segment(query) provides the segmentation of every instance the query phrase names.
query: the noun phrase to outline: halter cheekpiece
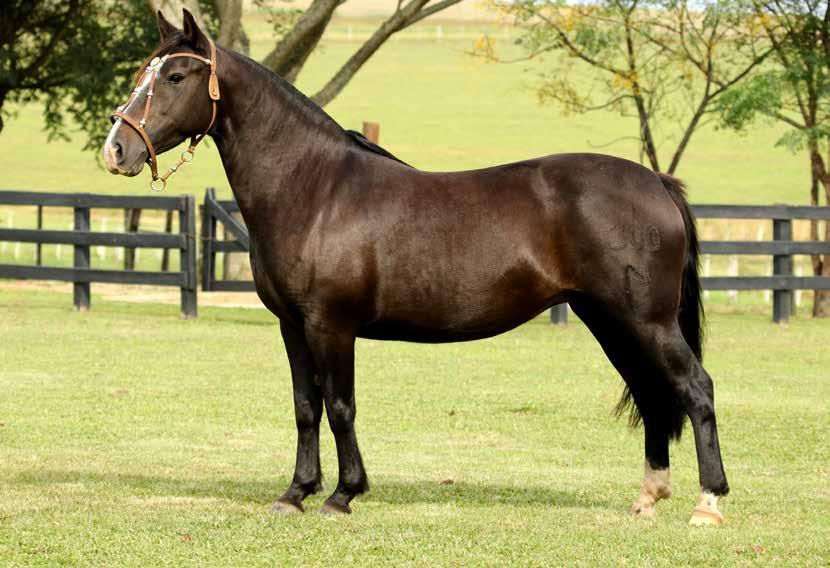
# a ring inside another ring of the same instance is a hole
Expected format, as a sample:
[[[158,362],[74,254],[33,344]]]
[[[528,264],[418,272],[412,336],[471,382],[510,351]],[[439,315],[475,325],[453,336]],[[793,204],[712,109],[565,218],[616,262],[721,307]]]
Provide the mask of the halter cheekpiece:
[[[195,148],[206,135],[214,123],[217,113],[217,102],[220,98],[219,85],[216,73],[216,49],[214,43],[210,40],[210,59],[193,53],[183,52],[168,54],[161,57],[154,57],[139,78],[136,87],[125,104],[118,107],[111,115],[121,119],[138,133],[144,142],[149,154],[149,161],[153,179],[150,183],[150,188],[155,191],[161,191],[166,187],[167,179],[184,164],[193,160]],[[162,67],[167,60],[182,57],[192,58],[210,66],[210,75],[208,85],[208,91],[212,104],[212,114],[210,122],[203,132],[192,137],[189,147],[181,153],[179,160],[162,177],[158,174],[156,154],[154,147],[144,128],[149,115],[154,94],[154,85]],[[137,121],[124,113],[131,103],[138,97],[142,90],[141,85],[149,75],[149,84],[142,119]]]

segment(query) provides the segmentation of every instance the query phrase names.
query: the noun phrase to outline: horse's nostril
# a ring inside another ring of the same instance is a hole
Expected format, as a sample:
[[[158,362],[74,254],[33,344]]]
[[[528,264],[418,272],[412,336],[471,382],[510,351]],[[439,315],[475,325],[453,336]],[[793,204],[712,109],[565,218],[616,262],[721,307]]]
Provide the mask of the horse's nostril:
[[[120,144],[115,142],[114,146],[115,154],[116,158],[120,159],[122,156],[122,148]]]

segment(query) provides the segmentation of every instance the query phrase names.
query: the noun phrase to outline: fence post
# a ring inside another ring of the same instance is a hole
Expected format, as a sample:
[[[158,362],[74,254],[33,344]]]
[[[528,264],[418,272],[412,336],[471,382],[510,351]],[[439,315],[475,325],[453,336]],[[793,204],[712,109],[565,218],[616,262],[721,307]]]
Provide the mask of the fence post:
[[[126,232],[137,232],[139,228],[142,209],[125,209],[125,228]],[[124,261],[124,268],[127,270],[135,270],[135,264],[136,248],[127,247],[125,248]]]
[[[170,249],[166,248],[162,251],[161,271],[165,272],[169,271],[169,263]],[[166,212],[165,225],[165,232],[172,235],[173,214],[173,210],[169,210]]]
[[[773,293],[773,321],[780,324],[784,324],[788,322],[791,311],[792,291],[785,289],[776,289]],[[788,241],[792,240],[792,221],[789,219],[773,219],[773,239],[776,241]],[[792,255],[773,255],[773,276],[791,276],[793,267]]]
[[[206,189],[202,212],[202,288],[203,292],[212,291],[213,288],[212,283],[215,277],[215,265],[216,255],[214,247],[217,225],[215,216],[213,214],[212,203],[215,198],[215,189],[211,187]]]
[[[551,307],[550,311],[550,315],[551,323],[555,325],[563,325],[567,324],[568,305],[567,303],[563,303]]]
[[[90,282],[73,282],[73,303],[75,311],[88,311],[90,307]],[[75,269],[86,269],[90,268],[90,247],[87,245],[74,245],[74,260],[73,265]],[[82,207],[74,207],[74,231],[90,231],[90,209]]]
[[[195,198],[191,195],[184,195],[183,200],[183,207],[179,212],[179,224],[180,232],[184,237],[184,247],[180,249],[180,269],[183,274],[183,283],[181,287],[181,308],[182,316],[187,319],[194,318],[198,316],[197,297],[196,247]]]
[[[379,144],[379,123],[375,122],[370,122],[364,121],[362,127],[362,132],[365,138],[371,142],[375,144]]]
[[[37,209],[37,229],[43,229],[43,206],[38,204]],[[39,241],[36,245],[36,265],[41,267],[42,263],[42,245]]]

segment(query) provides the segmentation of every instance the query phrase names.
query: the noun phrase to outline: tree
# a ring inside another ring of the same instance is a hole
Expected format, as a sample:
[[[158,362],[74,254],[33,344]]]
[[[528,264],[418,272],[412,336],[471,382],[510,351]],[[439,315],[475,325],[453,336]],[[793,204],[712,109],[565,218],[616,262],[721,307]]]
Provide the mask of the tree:
[[[275,36],[275,45],[261,61],[264,65],[290,82],[294,82],[311,54],[317,47],[337,8],[350,0],[313,0],[305,10],[273,7],[268,0],[255,0],[255,4],[269,13]],[[318,105],[325,106],[336,97],[383,44],[396,33],[430,16],[458,3],[463,0],[397,0],[393,13],[382,22],[373,33],[334,74],[319,91],[311,97]],[[197,0],[148,0],[154,9],[160,8],[167,13],[166,6],[174,7],[183,5],[205,20],[215,19],[220,44],[232,46],[231,41],[247,41],[242,20],[242,0],[214,0],[213,4]],[[181,14],[180,9],[168,13]],[[207,17],[206,11],[211,11],[211,16]]]
[[[750,80],[724,98],[722,109],[722,120],[728,126],[741,131],[759,116],[769,117],[790,127],[789,131],[778,140],[776,144],[798,152],[805,152],[808,157],[812,180],[810,198],[812,205],[819,205],[819,185],[823,188],[825,203],[830,204],[830,4],[825,0],[752,0],[756,26],[761,34],[767,38],[773,47],[772,62]],[[830,316],[830,291],[816,291],[812,315],[822,317]],[[812,256],[812,264],[815,275],[830,276],[830,254]],[[819,225],[814,220],[811,224],[812,240],[819,240]],[[830,241],[830,222],[824,227],[824,241]],[[827,160],[822,156],[827,152]]]
[[[169,17],[180,16],[182,8],[190,9],[199,24],[223,45],[245,53],[249,52],[249,41],[242,22],[243,0],[12,0],[4,2],[0,26],[0,131],[11,113],[5,103],[43,102],[45,126],[51,137],[66,137],[66,118],[72,118],[88,135],[85,149],[97,148],[106,134],[100,123],[124,98],[131,88],[134,71],[158,42],[155,18],[156,9],[162,9]],[[272,7],[269,0],[253,0],[256,5],[269,11],[276,43],[262,62],[268,67],[293,83],[318,44],[336,9],[349,0],[313,0],[306,10]],[[356,51],[313,98],[321,106],[335,98],[385,42],[395,33],[455,4],[462,0],[398,0],[394,11]]]
[[[556,101],[567,111],[581,113],[607,109],[635,119],[641,156],[656,171],[662,171],[661,143],[670,143],[668,173],[676,171],[694,133],[712,116],[718,98],[743,79],[769,55],[769,48],[746,28],[746,10],[740,2],[709,0],[690,3],[686,0],[600,0],[573,4],[563,0],[518,0],[495,5],[525,30],[518,42],[527,53],[520,60],[537,58],[550,52],[556,55],[542,76],[538,89],[539,101]],[[668,124],[676,125],[665,129],[667,141],[658,140],[658,131]],[[486,53],[491,47],[486,43],[482,45]]]
[[[52,137],[65,135],[65,117],[70,116],[89,133],[101,131],[101,121],[131,87],[132,75],[139,63],[157,41],[155,23],[144,2],[137,0],[115,3],[93,0],[18,0],[4,3],[0,29],[0,133],[3,127],[3,118],[11,114],[5,103],[22,103],[38,100],[44,102],[44,116],[46,129]],[[97,147],[97,139],[88,143],[88,147]]]

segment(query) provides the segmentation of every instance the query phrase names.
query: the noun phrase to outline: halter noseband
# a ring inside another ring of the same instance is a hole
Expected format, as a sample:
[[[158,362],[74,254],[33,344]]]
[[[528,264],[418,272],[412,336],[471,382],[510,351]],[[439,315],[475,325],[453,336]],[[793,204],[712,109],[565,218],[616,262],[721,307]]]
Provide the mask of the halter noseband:
[[[136,86],[127,102],[115,110],[111,116],[121,119],[140,135],[149,153],[149,161],[153,179],[150,183],[150,188],[155,191],[161,191],[165,188],[167,180],[182,165],[193,160],[195,148],[211,128],[217,115],[217,102],[220,98],[219,85],[216,73],[216,49],[214,43],[210,41],[210,55],[209,59],[193,53],[181,52],[155,57],[145,69],[138,81]],[[154,147],[144,128],[151,109],[152,99],[154,94],[153,87],[163,65],[167,60],[182,57],[192,58],[210,66],[210,76],[208,84],[208,91],[212,104],[212,114],[210,122],[205,130],[201,133],[192,137],[190,145],[181,155],[178,161],[162,177],[158,174],[156,154]],[[150,78],[148,90],[142,118],[139,122],[123,113],[142,91],[141,84],[147,77],[149,73]]]

